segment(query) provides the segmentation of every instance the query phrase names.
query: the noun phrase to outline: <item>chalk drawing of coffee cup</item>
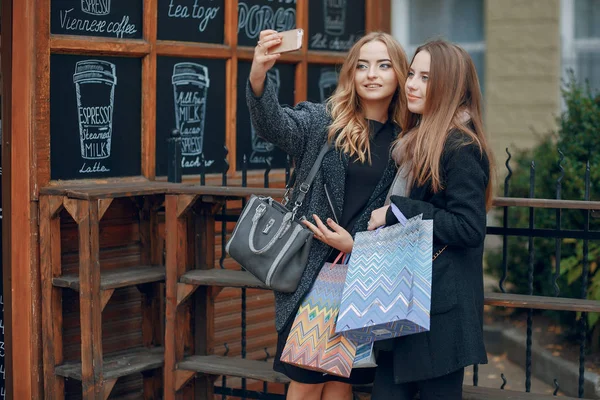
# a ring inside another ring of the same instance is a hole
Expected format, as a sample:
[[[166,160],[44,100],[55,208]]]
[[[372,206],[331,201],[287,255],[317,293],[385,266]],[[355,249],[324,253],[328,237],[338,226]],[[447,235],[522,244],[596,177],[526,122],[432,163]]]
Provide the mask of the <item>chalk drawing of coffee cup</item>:
[[[257,153],[266,153],[272,152],[274,148],[273,144],[263,139],[257,135],[254,127],[251,122],[252,155],[251,153],[250,162],[253,163],[265,163],[265,158],[264,154],[262,156]],[[280,79],[279,70],[275,68],[271,68],[267,73],[267,77],[274,85],[277,96],[279,95]]]
[[[346,0],[323,0],[324,10],[324,25],[326,34],[335,35],[343,35],[345,31],[346,13]]]
[[[183,62],[175,65],[173,70],[172,81],[174,92],[174,100],[177,129],[180,131],[182,147],[182,155],[187,156],[196,156],[202,153],[208,89],[210,85],[209,72],[207,66],[189,62]]]
[[[114,93],[117,82],[116,68],[114,64],[101,60],[87,60],[77,62],[73,78],[76,92],[79,124],[81,155],[84,159],[95,160],[109,158],[111,150],[113,113],[114,107]]]
[[[324,102],[332,95],[335,90],[337,86],[338,78],[338,74],[336,70],[332,68],[322,68],[320,73],[320,77],[318,82],[320,95],[320,101]]]
[[[110,14],[111,0],[81,0],[81,10],[86,13],[97,16],[102,16]]]

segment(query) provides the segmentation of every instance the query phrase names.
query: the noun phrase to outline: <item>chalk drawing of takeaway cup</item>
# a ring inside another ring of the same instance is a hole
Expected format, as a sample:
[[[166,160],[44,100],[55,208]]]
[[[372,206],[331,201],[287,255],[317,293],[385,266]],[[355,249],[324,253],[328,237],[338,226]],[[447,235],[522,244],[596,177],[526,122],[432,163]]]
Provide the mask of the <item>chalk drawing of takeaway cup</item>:
[[[76,92],[79,123],[81,154],[82,158],[93,160],[109,158],[111,151],[113,114],[114,106],[114,93],[117,82],[116,69],[114,64],[101,60],[87,60],[77,62],[73,78]]]
[[[101,16],[108,15],[110,12],[111,0],[81,0],[81,10],[86,13],[97,16]]]
[[[180,132],[182,147],[182,155],[187,156],[196,156],[202,153],[208,89],[210,85],[208,70],[207,66],[189,62],[175,64],[173,71],[172,80],[174,91],[174,98],[176,121],[177,128]]]
[[[335,90],[337,86],[338,78],[338,74],[335,69],[329,68],[322,68],[320,73],[320,77],[318,82],[320,95],[320,101],[324,102],[332,95]]]
[[[324,21],[325,33],[338,36],[344,34],[345,30],[346,10],[346,0],[323,0],[324,10]]]
[[[251,161],[256,158],[256,153],[267,153],[271,152],[274,148],[273,144],[263,139],[257,135],[254,127],[251,123],[252,152]],[[280,86],[280,77],[279,70],[275,68],[271,68],[267,73],[267,77],[275,87],[275,91],[278,97]],[[262,159],[257,162],[263,162]]]

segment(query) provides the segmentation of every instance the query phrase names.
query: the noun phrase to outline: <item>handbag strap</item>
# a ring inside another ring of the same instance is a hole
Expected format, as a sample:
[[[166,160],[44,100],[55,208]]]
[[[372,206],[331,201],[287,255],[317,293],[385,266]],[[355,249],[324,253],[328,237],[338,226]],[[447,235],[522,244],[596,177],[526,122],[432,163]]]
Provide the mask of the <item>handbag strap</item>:
[[[300,193],[294,204],[294,211],[298,209],[302,205],[305,198],[317,173],[321,166],[322,161],[325,155],[330,149],[330,144],[326,141],[316,159],[310,171],[306,178],[298,187]],[[288,198],[288,193],[291,188],[295,182],[296,176],[296,170],[294,170],[293,174],[288,183],[287,189],[284,195],[284,205],[287,204]]]

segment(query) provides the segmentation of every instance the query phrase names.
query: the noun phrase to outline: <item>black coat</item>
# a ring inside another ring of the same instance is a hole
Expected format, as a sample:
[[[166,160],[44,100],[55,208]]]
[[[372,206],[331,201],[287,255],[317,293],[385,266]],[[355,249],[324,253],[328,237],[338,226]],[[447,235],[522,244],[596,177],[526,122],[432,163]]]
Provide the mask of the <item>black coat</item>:
[[[400,337],[393,340],[394,356],[394,377],[396,384],[434,378],[473,364],[488,363],[483,340],[483,275],[482,260],[486,226],[485,192],[489,179],[489,163],[475,144],[464,144],[467,136],[456,131],[449,136],[441,160],[441,175],[444,189],[434,194],[430,183],[412,187],[409,198],[392,195],[391,199],[408,219],[422,213],[424,219],[433,219],[434,254],[445,245],[449,247],[433,262],[432,273],[431,323],[429,332]],[[386,215],[386,224],[397,222],[391,210]]]
[[[267,79],[262,96],[255,96],[248,81],[246,92],[246,98],[252,123],[258,135],[275,144],[295,159],[297,176],[296,183],[302,182],[308,174],[327,138],[327,134],[331,119],[323,104],[303,102],[294,107],[280,107],[272,82]],[[337,215],[341,215],[344,203],[346,172],[349,162],[348,156],[332,148],[323,159],[321,168],[315,178],[302,206],[298,213],[314,223],[312,215],[316,214],[323,220],[335,217],[329,206],[324,186],[326,184],[332,198]],[[331,247],[317,240],[313,240],[305,270],[297,289],[294,293],[275,292],[276,308],[276,316],[275,323],[277,331],[281,332],[289,318],[294,317],[300,303],[311,287],[332,249]],[[351,233],[366,230],[368,221],[373,210],[383,206],[389,187],[395,175],[396,167],[390,156],[388,165],[364,209],[358,218]],[[292,204],[299,193],[295,191],[291,200]]]

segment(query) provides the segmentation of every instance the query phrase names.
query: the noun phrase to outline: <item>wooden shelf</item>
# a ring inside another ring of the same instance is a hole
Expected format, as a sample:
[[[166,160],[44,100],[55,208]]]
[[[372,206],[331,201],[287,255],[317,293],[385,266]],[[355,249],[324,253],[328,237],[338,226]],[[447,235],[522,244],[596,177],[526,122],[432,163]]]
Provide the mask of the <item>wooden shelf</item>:
[[[121,268],[101,273],[100,290],[108,290],[148,283],[165,281],[165,266],[137,266],[139,267]],[[79,275],[71,274],[53,278],[53,286],[72,289],[78,292],[80,288],[80,282]]]
[[[555,297],[534,296],[515,294],[485,292],[485,304],[490,305],[517,308],[539,309],[550,310],[572,311],[593,312],[600,312],[600,301]]]
[[[222,375],[239,377],[264,381],[274,383],[289,383],[290,381],[288,377],[273,370],[273,366],[271,362],[212,355],[207,356],[191,356],[186,358],[177,364],[177,369],[212,375]]]
[[[104,380],[110,380],[140,372],[146,371],[162,367],[164,363],[164,348],[159,347],[153,348],[138,348],[117,353],[105,357],[103,361],[103,368],[102,372]],[[57,375],[78,380],[82,380],[82,367],[81,363],[66,363],[56,367],[55,372]]]
[[[247,271],[239,271],[223,269],[210,269],[208,270],[192,270],[186,273],[180,278],[180,282],[185,284],[211,286],[228,287],[241,287],[252,288],[269,289],[266,285]]]

